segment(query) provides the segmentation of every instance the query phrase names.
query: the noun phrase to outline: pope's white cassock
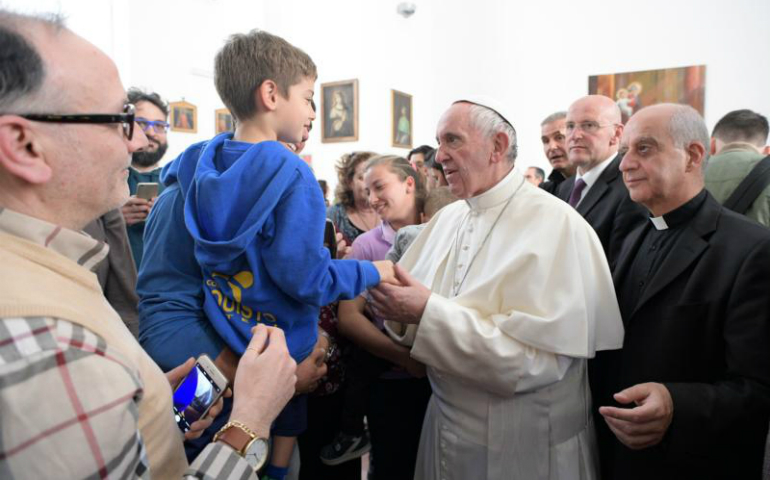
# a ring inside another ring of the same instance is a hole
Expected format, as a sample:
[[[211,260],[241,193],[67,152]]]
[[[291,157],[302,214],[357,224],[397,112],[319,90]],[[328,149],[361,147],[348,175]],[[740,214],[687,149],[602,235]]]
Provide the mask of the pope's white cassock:
[[[595,232],[571,206],[526,182],[522,176],[512,171],[493,188],[475,197],[445,206],[431,221],[399,262],[432,292],[418,327],[388,322],[388,330],[399,343],[412,346],[411,356],[427,365],[433,391],[422,432],[415,480],[486,479],[596,479],[598,465],[585,360],[594,356],[595,351],[622,347],[623,327],[606,258]]]

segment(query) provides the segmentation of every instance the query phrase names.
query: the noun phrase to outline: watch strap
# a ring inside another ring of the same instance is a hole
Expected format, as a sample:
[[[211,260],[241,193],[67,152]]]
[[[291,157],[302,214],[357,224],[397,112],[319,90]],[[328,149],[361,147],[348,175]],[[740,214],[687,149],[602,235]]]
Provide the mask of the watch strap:
[[[213,441],[222,441],[231,447],[242,456],[244,455],[248,446],[258,436],[254,432],[240,422],[230,421],[223,426],[215,435]]]

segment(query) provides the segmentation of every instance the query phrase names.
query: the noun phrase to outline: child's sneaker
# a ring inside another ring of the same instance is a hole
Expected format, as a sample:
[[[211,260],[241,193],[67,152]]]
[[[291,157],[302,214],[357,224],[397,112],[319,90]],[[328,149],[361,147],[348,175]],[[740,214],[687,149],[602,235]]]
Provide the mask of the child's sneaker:
[[[365,429],[361,436],[352,436],[339,432],[332,443],[323,447],[320,453],[320,459],[324,464],[332,466],[340,464],[356,458],[358,458],[370,451],[371,445],[368,433]]]

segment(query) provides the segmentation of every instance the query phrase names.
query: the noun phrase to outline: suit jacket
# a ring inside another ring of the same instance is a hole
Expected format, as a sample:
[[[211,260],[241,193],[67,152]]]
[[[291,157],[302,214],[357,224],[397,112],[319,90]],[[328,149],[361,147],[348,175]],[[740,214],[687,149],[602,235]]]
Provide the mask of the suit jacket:
[[[645,222],[649,215],[645,209],[631,200],[619,170],[619,166],[622,156],[618,155],[605,169],[578,205],[577,210],[595,230],[601,242],[608,259],[610,270],[613,271],[624,240],[629,233],[636,227]],[[574,186],[576,175],[560,183],[556,195],[564,201],[568,201]]]
[[[630,305],[621,293],[618,298],[626,330],[623,349],[619,353],[620,359],[615,392],[643,382],[662,382],[671,393],[674,407],[673,420],[662,443],[640,451],[630,450],[613,438],[614,478],[630,479],[637,478],[760,478],[770,409],[770,230],[722,207],[710,194],[707,199],[688,224],[635,305]],[[623,292],[623,283],[639,281],[628,276],[646,229],[653,227],[647,224],[631,233],[621,254],[613,276],[617,292]],[[611,404],[611,398],[599,399],[598,406]],[[601,461],[607,462],[607,448],[604,444]]]

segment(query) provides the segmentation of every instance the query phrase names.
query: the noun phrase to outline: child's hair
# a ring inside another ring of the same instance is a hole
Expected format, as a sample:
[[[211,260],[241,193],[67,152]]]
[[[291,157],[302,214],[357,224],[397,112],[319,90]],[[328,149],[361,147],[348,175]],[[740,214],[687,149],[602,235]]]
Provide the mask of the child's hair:
[[[442,208],[458,200],[459,198],[453,194],[448,186],[440,186],[429,191],[425,200],[423,215],[426,219],[430,219]]]
[[[380,165],[387,166],[390,171],[398,176],[401,181],[406,181],[408,177],[412,177],[415,185],[415,204],[418,213],[422,213],[424,208],[427,191],[422,179],[420,175],[413,169],[408,161],[402,157],[394,155],[381,155],[371,158],[366,164],[365,171]]]
[[[247,34],[233,34],[225,45],[217,54],[215,60],[215,86],[220,97],[235,119],[242,121],[252,118],[256,113],[257,106],[254,97],[254,92],[267,80],[273,80],[277,85],[280,94],[288,98],[290,87],[297,84],[304,78],[317,79],[316,65],[307,54],[281,38],[255,28]]]

